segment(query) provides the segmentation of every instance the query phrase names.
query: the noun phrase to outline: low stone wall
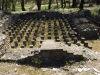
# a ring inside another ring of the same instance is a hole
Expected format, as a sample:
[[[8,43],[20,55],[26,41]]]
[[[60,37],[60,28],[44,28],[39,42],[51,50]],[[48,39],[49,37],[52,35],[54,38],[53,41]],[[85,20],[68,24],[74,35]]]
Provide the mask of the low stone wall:
[[[71,26],[73,29],[74,27],[77,28],[78,38],[79,40],[80,38],[81,37],[85,37],[87,39],[98,38],[99,37],[98,28],[97,26],[86,18],[87,16],[91,16],[91,15],[90,11],[86,10],[85,11],[81,11],[73,13],[71,13],[69,17]]]
[[[73,59],[74,60],[78,60],[83,59],[83,56],[81,55],[75,55],[72,53],[68,53],[67,51],[63,51],[63,49],[43,49],[41,50],[40,50],[39,54],[35,54],[35,56],[33,57],[39,58],[43,60],[63,60],[61,59],[66,60]]]
[[[0,41],[0,53],[3,54],[4,54],[9,47],[10,47],[10,43],[9,36],[5,35],[1,35],[5,37],[1,38],[0,39],[3,39],[1,40]]]

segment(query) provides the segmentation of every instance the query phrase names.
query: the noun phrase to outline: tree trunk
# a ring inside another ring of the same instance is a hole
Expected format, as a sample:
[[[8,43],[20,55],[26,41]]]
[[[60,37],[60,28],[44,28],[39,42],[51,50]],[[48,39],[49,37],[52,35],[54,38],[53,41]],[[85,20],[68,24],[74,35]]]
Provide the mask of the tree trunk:
[[[66,1],[64,0],[64,8],[66,8]]]
[[[72,8],[73,8],[77,7],[77,3],[76,0],[73,0]]]
[[[4,0],[2,0],[2,11],[4,8]]]
[[[25,11],[24,4],[24,0],[21,0],[21,5],[22,11]]]
[[[7,3],[8,5],[7,1],[8,0],[6,0],[5,5],[5,10],[7,10]]]
[[[82,10],[83,10],[83,8],[84,0],[81,0],[81,1],[79,9]]]
[[[49,0],[49,5],[48,10],[52,9],[51,8],[51,1],[53,0]]]
[[[57,6],[58,9],[58,0],[56,0]]]
[[[100,4],[100,1],[98,0],[96,2],[97,6],[98,5]]]
[[[41,10],[41,0],[38,0],[36,1],[37,3],[38,10]]]
[[[70,0],[69,1],[69,9],[70,7]]]
[[[12,0],[12,11],[15,11],[15,8],[16,0]]]
[[[63,0],[61,0],[61,8],[63,8]]]
[[[2,0],[0,0],[0,11],[2,8]]]

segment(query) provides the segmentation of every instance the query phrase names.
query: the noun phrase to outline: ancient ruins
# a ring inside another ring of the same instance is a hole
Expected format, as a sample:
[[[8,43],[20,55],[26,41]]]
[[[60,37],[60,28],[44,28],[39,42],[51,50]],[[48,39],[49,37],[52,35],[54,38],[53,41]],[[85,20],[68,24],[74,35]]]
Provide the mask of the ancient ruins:
[[[91,15],[90,11],[86,10],[82,11],[81,11],[69,14],[64,14],[57,12],[53,11],[29,12],[25,14],[16,14],[10,17],[11,23],[9,24],[3,25],[0,27],[4,28],[4,29],[0,35],[3,37],[0,43],[1,61],[11,60],[16,61],[23,61],[27,59],[27,57],[29,61],[32,58],[39,58],[45,60],[58,60],[62,59],[62,58],[67,60],[69,59],[80,60],[84,57],[86,57],[89,59],[97,59],[99,60],[100,58],[97,58],[99,55],[88,53],[91,52],[95,53],[95,51],[92,51],[92,47],[88,45],[88,40],[91,39],[97,39],[99,38],[100,30],[99,22]],[[19,50],[16,52],[17,51],[7,52],[5,51],[12,50],[17,50],[15,49]],[[26,49],[25,53],[24,51],[22,53],[22,50],[25,50]],[[26,52],[28,48],[29,50],[30,51]],[[5,41],[2,41],[3,40]],[[4,51],[6,52],[3,52]]]

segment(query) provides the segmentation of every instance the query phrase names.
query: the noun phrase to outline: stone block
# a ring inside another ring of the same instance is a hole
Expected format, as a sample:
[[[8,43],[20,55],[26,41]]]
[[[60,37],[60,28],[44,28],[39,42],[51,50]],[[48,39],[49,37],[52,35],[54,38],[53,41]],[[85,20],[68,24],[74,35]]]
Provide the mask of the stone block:
[[[24,35],[24,30],[22,30],[22,35]]]
[[[63,35],[63,39],[66,39],[68,36],[67,35]]]
[[[51,29],[51,26],[48,26],[49,29]]]
[[[36,41],[36,36],[34,36],[33,39],[34,40]]]
[[[74,40],[75,36],[76,35],[71,35],[71,39]]]
[[[60,42],[60,39],[56,39],[56,42]]]
[[[58,32],[57,28],[56,30],[55,28],[54,32]]]
[[[13,42],[13,36],[10,36],[10,42]]]
[[[92,46],[88,46],[89,49],[92,49]]]
[[[22,32],[19,33],[19,34],[21,38],[23,37]]]
[[[18,41],[16,40],[14,43],[16,48],[18,45]]]
[[[77,42],[76,45],[80,46],[80,42]]]
[[[51,31],[51,28],[49,28],[48,31]]]
[[[35,40],[33,40],[31,41],[32,45],[35,45]]]
[[[62,32],[62,35],[66,35],[66,32]]]
[[[33,48],[33,45],[29,45],[29,48]]]
[[[20,30],[21,29],[17,28],[17,31],[20,32]]]
[[[76,44],[78,39],[76,38],[72,39],[74,40],[74,44]]]
[[[85,39],[84,37],[81,37],[81,43],[84,43]]]
[[[10,31],[11,27],[11,26],[9,26],[8,28]]]
[[[48,35],[48,39],[51,39],[51,35]]]
[[[53,33],[56,35],[58,35],[58,32]]]
[[[21,45],[20,48],[24,48],[24,45]]]
[[[2,34],[5,34],[5,31],[3,31]]]
[[[26,46],[27,45],[27,41],[25,40],[23,40],[23,45]]]
[[[36,34],[38,33],[34,33],[34,36],[38,35]]]
[[[88,47],[88,41],[84,41],[84,46],[87,47]]]
[[[18,33],[18,31],[16,29],[15,32],[16,36]]]
[[[26,33],[29,38],[29,32]]]
[[[26,32],[26,28],[25,27],[23,28],[24,32]]]
[[[27,25],[25,25],[26,30],[27,29]]]
[[[17,38],[18,42],[20,42],[21,38],[19,34]]]
[[[14,33],[12,33],[14,39],[16,36],[16,34]]]
[[[45,31],[45,28],[42,28],[42,31]]]
[[[44,40],[44,36],[42,34],[41,39]]]
[[[12,44],[11,48],[15,48],[14,44],[13,46]]]
[[[35,30],[35,33],[39,32],[37,31],[39,30]]]
[[[14,29],[12,28],[11,27],[11,32],[14,33]]]
[[[25,39],[27,42],[28,40],[28,36],[26,34]]]
[[[71,42],[67,42],[68,46],[71,46]]]
[[[41,39],[40,43],[41,45],[43,41]]]
[[[57,29],[57,26],[54,26],[54,29]]]
[[[41,28],[44,29],[46,27],[44,26]]]
[[[55,39],[59,39],[59,36],[57,35],[56,34]]]
[[[77,32],[77,28],[73,28],[74,31]]]
[[[64,32],[65,32],[65,29],[63,27],[61,31]]]
[[[66,44],[70,41],[69,38],[66,38]]]
[[[19,27],[21,31],[22,27],[22,26],[20,25]]]
[[[29,31],[28,29],[29,35],[31,33],[30,29]]]
[[[48,32],[48,35],[51,35],[51,32]]]
[[[13,30],[16,30],[16,26],[12,27],[15,29]]]
[[[35,25],[31,25],[31,28],[35,27],[33,26]]]

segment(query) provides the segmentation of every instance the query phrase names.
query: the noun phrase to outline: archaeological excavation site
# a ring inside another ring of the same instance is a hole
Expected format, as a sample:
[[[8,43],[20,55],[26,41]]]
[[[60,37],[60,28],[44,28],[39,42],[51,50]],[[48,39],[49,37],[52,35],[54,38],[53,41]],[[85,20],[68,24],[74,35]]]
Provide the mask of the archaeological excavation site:
[[[100,36],[100,23],[98,18],[92,16],[89,10],[84,10],[82,11],[75,12],[68,14],[63,14],[59,12],[53,11],[46,11],[30,12],[22,14],[15,14],[9,13],[8,15],[10,16],[6,16],[7,20],[6,22],[2,23],[1,22],[0,31],[0,61],[7,62],[5,61],[20,62],[29,62],[33,59],[37,58],[42,60],[44,62],[48,63],[52,63],[56,62],[63,60],[70,60],[81,61],[85,58],[89,60],[100,60],[100,56],[98,52],[97,54],[88,43],[89,40],[98,40]]]

